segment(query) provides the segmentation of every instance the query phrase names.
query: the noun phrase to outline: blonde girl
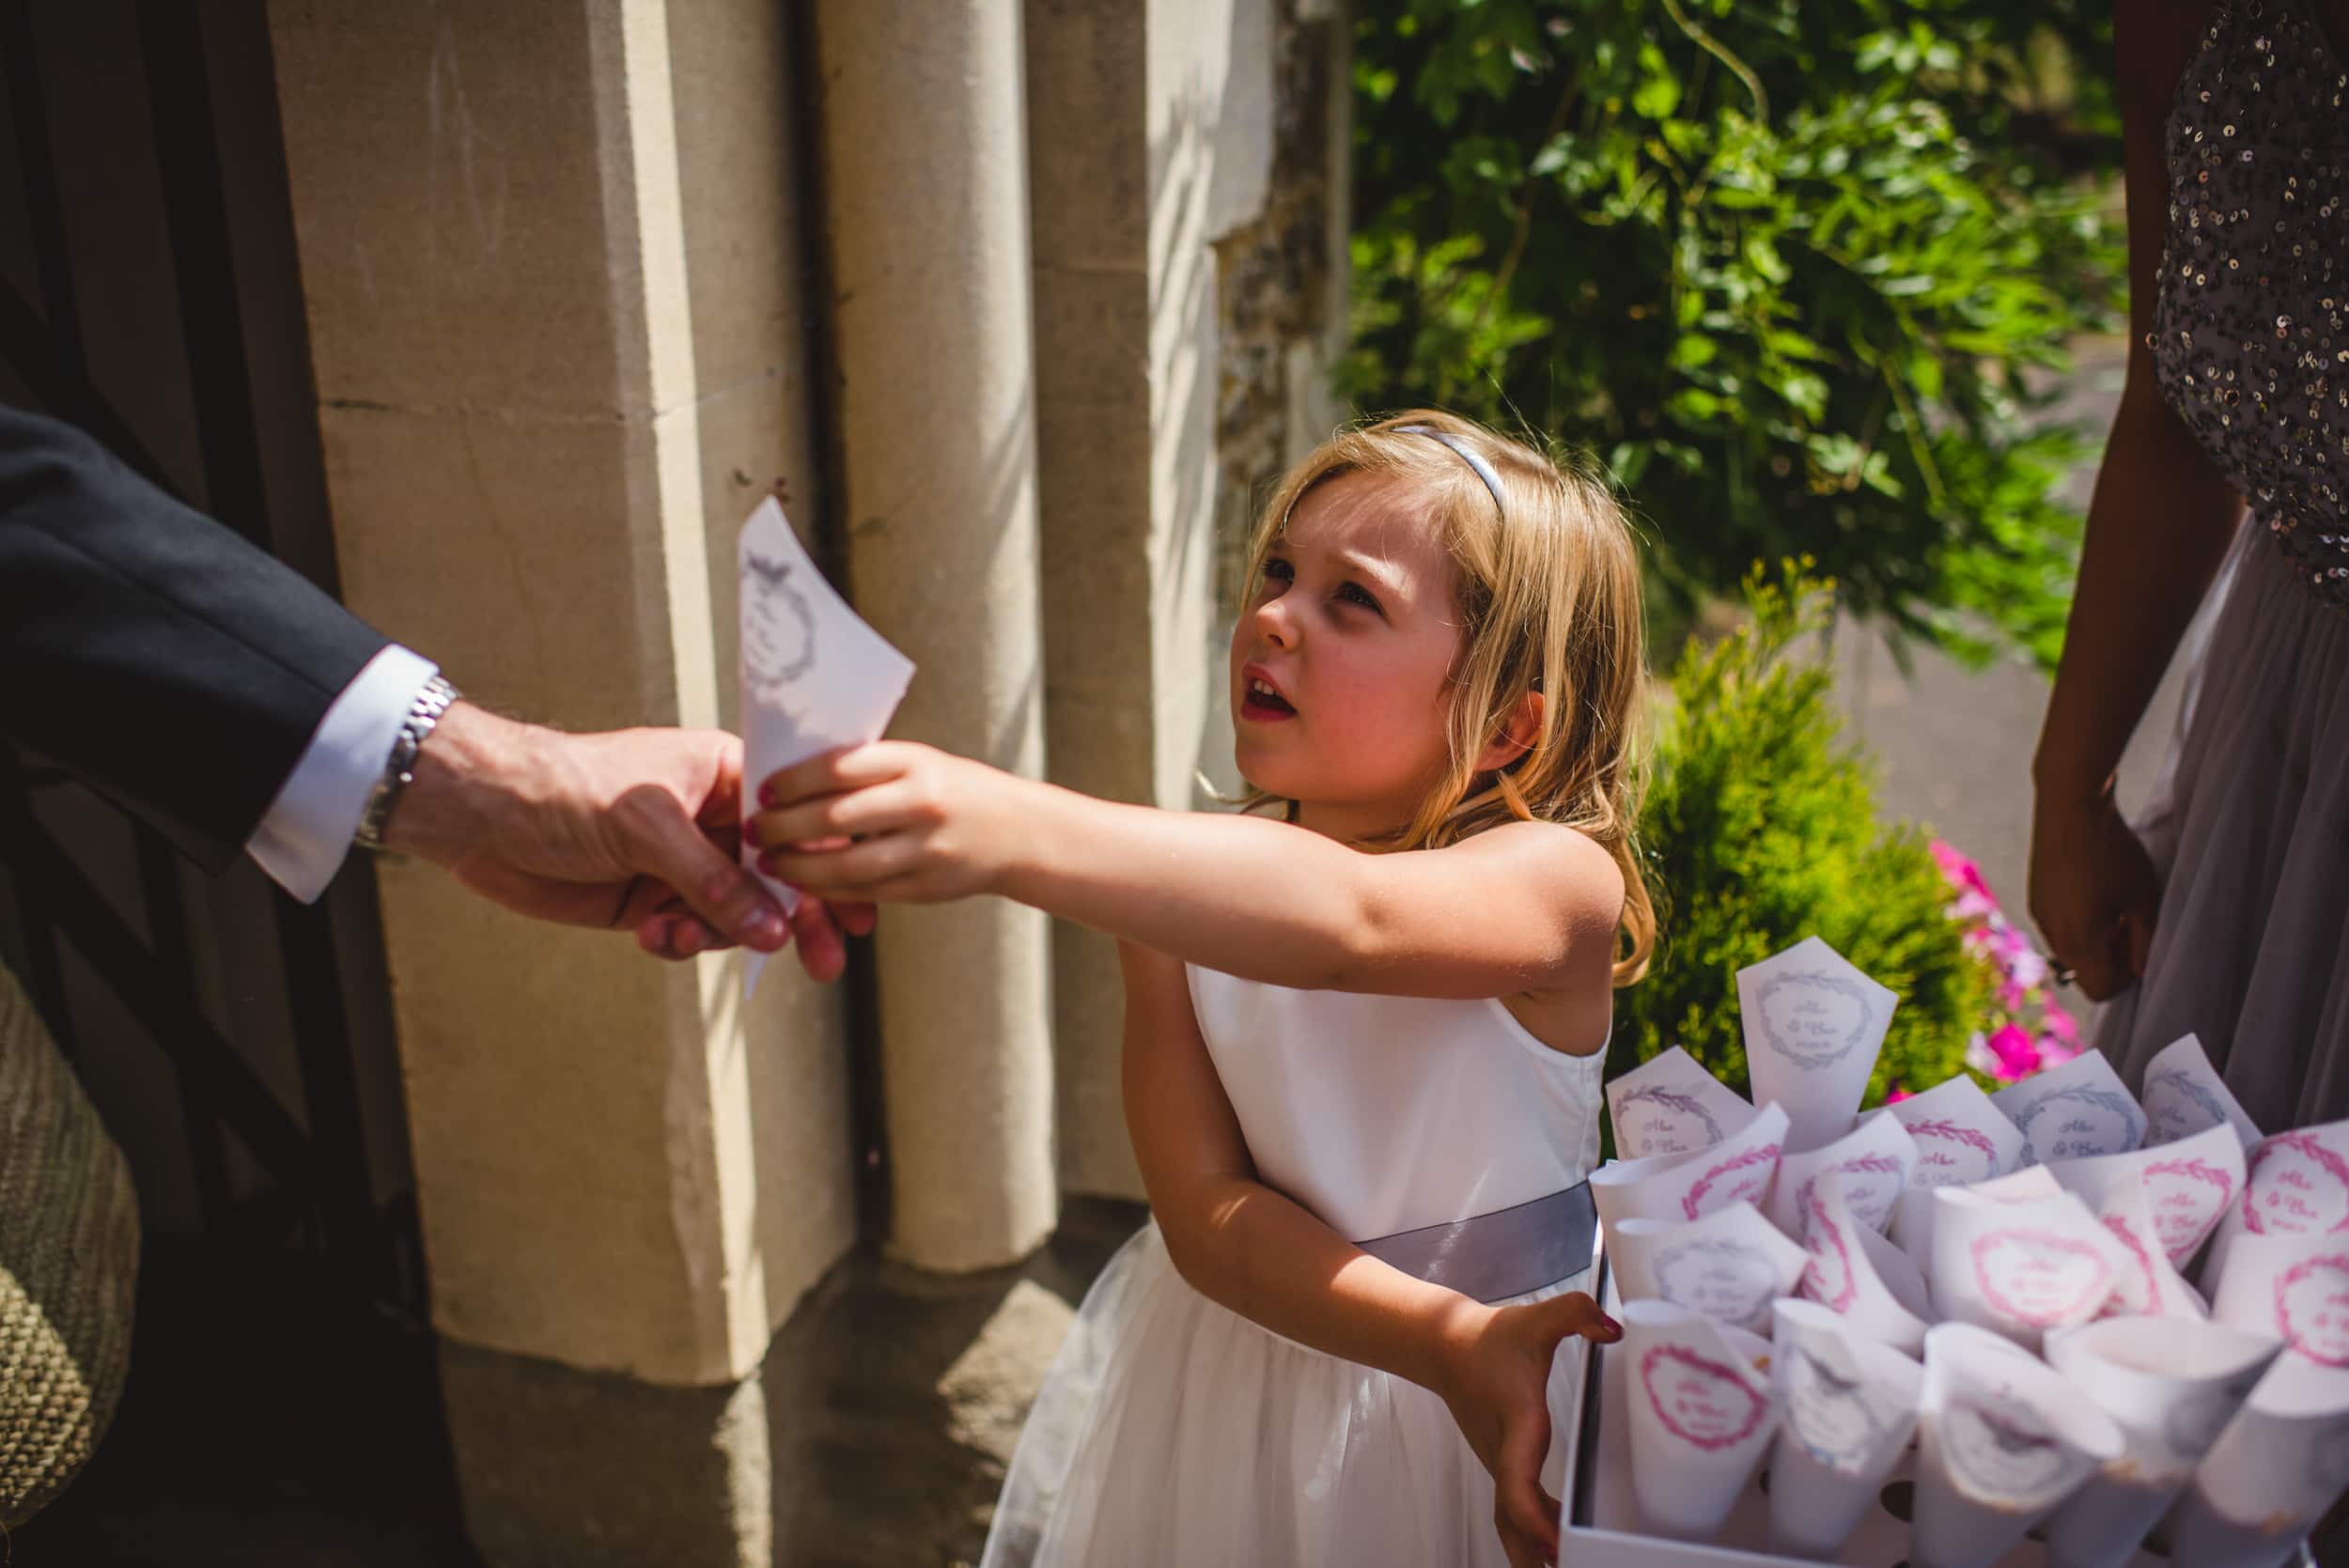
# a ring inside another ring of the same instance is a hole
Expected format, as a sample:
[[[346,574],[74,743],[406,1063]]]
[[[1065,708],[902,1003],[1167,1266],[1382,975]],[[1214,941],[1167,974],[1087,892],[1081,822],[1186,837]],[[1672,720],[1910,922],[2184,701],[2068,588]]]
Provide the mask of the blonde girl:
[[[1642,649],[1639,570],[1627,523],[1601,483],[1465,420],[1420,410],[1336,435],[1284,479],[1258,525],[1228,670],[1237,763],[1253,810],[1199,815],[1102,801],[910,743],[885,742],[822,757],[768,780],[751,830],[770,873],[835,904],[1005,895],[1119,938],[1127,989],[1125,1108],[1154,1215],[1096,1282],[1036,1403],[1004,1486],[988,1564],[1531,1563],[1556,1551],[1554,1423],[1570,1419],[1585,1338],[1619,1332],[1580,1290],[1592,1245],[1589,1193],[1613,990],[1641,973],[1655,932],[1633,841]]]

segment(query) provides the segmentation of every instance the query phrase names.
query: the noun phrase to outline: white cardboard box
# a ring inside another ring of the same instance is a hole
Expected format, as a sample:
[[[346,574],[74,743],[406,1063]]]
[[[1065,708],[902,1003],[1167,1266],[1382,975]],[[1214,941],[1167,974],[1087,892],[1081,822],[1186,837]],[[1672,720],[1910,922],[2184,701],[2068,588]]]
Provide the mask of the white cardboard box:
[[[1753,1543],[1750,1546],[1691,1544],[1641,1533],[1632,1484],[1627,1420],[1627,1359],[1618,1351],[1593,1345],[1582,1392],[1581,1418],[1566,1435],[1566,1490],[1562,1501],[1561,1562],[1571,1568],[1803,1568],[1807,1560],[1768,1553],[1759,1545],[1767,1539],[1767,1505],[1762,1476],[1747,1487],[1720,1533],[1722,1543]],[[1908,1525],[1880,1503],[1863,1521],[1834,1562],[1853,1568],[1898,1568],[1908,1560]],[[2040,1543],[2027,1538],[1999,1560],[1998,1568],[2046,1568],[2046,1555]],[[1897,1499],[1909,1483],[1910,1460],[1903,1460],[1884,1490]],[[2129,1568],[2170,1568],[2170,1559],[2140,1549]],[[1611,1312],[1621,1304],[1602,1260],[1600,1298]]]

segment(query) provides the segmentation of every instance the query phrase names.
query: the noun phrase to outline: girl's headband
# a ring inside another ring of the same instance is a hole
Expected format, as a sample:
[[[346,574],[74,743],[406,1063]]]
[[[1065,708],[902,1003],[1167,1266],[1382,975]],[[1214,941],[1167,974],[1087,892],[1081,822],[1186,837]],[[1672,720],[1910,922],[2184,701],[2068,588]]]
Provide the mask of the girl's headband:
[[[1475,471],[1494,499],[1497,508],[1505,513],[1499,478],[1492,466],[1467,442],[1455,435],[1429,426],[1416,425],[1391,427],[1397,433],[1413,433],[1424,435],[1440,442],[1453,450]]]

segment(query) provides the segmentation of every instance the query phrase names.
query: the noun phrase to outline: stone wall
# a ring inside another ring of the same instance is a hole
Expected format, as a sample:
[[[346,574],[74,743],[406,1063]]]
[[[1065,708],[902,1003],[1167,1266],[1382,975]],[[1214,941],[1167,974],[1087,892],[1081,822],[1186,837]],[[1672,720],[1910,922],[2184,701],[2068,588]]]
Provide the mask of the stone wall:
[[[774,474],[793,477],[794,521],[841,539],[855,599],[924,666],[894,731],[1111,797],[1188,808],[1201,756],[1230,753],[1220,632],[1250,496],[1336,423],[1325,380],[1344,327],[1345,28],[1330,0],[828,0],[792,26],[775,7],[630,0],[426,11],[285,0],[270,9],[335,534],[352,601],[492,702],[573,727],[726,719],[732,527]],[[382,895],[448,1411],[470,1531],[491,1561],[754,1563],[807,1533],[824,1475],[756,1374],[771,1331],[848,1244],[856,1219],[842,999],[781,966],[746,1008],[730,958],[667,968],[613,961],[609,939],[513,923],[419,870],[392,867]],[[887,913],[878,946],[879,1077],[899,1278],[1010,1266],[1049,1234],[1060,1193],[1139,1194],[1119,1094],[1120,988],[1112,943],[996,901]],[[996,1454],[1053,1346],[1006,1327],[990,1340],[950,1419],[994,1436],[949,1448]],[[790,1366],[854,1365],[890,1327],[817,1312],[786,1336]]]
[[[1218,480],[1214,511],[1221,609],[1226,616],[1236,609],[1244,546],[1260,505],[1283,473],[1333,429],[1347,412],[1330,390],[1330,373],[1346,341],[1350,133],[1350,69],[1345,20],[1336,0],[1274,0],[1270,85],[1272,157],[1263,208],[1217,241],[1221,360],[1217,419]]]
[[[1049,774],[1097,796],[1190,808],[1202,762],[1229,768],[1221,630],[1228,623],[1229,536],[1244,529],[1245,495],[1334,421],[1323,390],[1342,307],[1344,96],[1343,27],[1330,7],[1309,0],[1029,0],[1026,10],[1036,318],[1036,370]],[[1062,1186],[1070,1192],[1140,1196],[1122,1116],[1117,1063],[1123,1007],[1113,943],[1066,923],[1054,930],[1055,1022]]]

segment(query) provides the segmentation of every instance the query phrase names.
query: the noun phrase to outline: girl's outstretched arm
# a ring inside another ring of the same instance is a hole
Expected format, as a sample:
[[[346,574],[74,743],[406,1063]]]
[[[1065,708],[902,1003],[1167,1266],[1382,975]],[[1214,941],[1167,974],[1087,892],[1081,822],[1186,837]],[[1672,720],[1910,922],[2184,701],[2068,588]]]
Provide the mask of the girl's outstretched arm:
[[[1229,1309],[1299,1343],[1405,1377],[1440,1395],[1496,1483],[1496,1522],[1515,1563],[1556,1554],[1558,1505],[1540,1485],[1550,1436],[1547,1389],[1555,1348],[1570,1333],[1610,1342],[1621,1331],[1584,1293],[1528,1305],[1496,1308],[1404,1273],[1359,1250],[1306,1209],[1258,1180],[1241,1130],[1197,1026],[1180,960],[1121,942],[1126,988],[1124,1096],[1127,1119],[1152,1208],[1175,1267],[1194,1289]]]
[[[752,826],[769,872],[828,902],[926,902],[993,892],[1206,968],[1293,987],[1467,1000],[1610,984],[1624,885],[1611,857],[1587,835],[1548,823],[1508,823],[1440,850],[1371,855],[1300,828],[1252,816],[1175,812],[1104,801],[910,742],[882,742],[817,757],[768,779]]]

